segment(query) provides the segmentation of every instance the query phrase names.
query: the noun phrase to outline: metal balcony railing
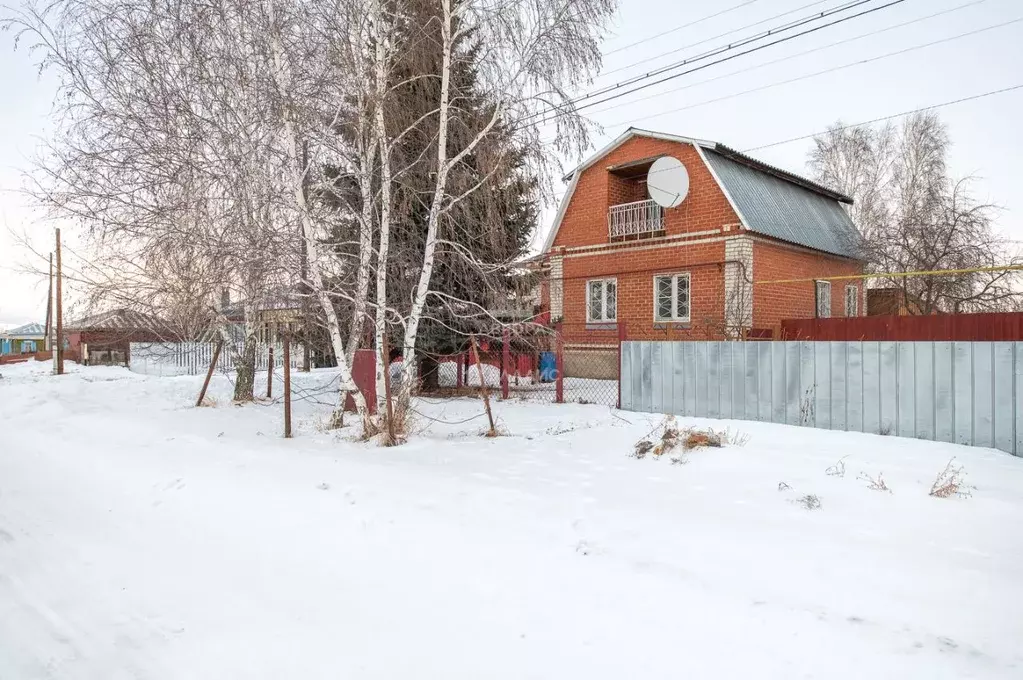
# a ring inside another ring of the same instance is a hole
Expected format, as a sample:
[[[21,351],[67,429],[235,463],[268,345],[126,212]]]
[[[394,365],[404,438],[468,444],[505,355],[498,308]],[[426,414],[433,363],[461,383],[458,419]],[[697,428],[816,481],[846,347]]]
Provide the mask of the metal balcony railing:
[[[640,201],[610,206],[608,210],[608,219],[609,237],[612,239],[651,233],[663,230],[663,208],[652,200]]]

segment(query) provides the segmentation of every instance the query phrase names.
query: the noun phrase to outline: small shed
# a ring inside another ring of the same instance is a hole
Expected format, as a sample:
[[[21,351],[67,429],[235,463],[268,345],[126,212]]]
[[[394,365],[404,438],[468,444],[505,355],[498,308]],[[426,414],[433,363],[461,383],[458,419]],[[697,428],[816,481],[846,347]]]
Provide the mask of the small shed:
[[[81,358],[82,363],[88,365],[128,365],[130,358],[130,342],[161,342],[175,340],[167,325],[152,316],[128,309],[116,309],[85,317],[71,322],[65,330],[70,351]]]

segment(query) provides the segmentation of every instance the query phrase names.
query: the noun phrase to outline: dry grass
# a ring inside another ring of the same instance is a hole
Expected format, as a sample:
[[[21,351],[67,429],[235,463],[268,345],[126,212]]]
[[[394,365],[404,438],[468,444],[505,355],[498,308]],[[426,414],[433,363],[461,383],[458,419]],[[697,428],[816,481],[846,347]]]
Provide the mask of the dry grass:
[[[819,497],[813,494],[807,494],[794,501],[808,510],[813,510],[821,508],[821,502]]]
[[[947,498],[952,496],[967,497],[972,496],[972,491],[975,487],[963,484],[963,480],[966,476],[962,466],[954,466],[954,456],[938,475],[932,485],[929,495],[941,498]]]
[[[829,467],[825,470],[826,474],[830,476],[836,476],[844,478],[846,470],[844,459],[849,456],[844,456],[833,465]]]
[[[216,408],[219,404],[218,400],[214,397],[210,396],[205,396],[200,406],[201,407]]]
[[[635,444],[632,457],[643,458],[649,453],[658,456],[677,451],[685,453],[704,448],[720,448],[724,446],[744,446],[749,440],[749,436],[739,431],[733,432],[727,429],[719,431],[709,428],[679,428],[674,416],[669,415],[653,430]],[[673,464],[684,464],[684,459],[672,458]]]
[[[722,446],[722,440],[720,435],[711,430],[704,431],[693,429],[686,432],[684,437],[683,444],[684,449],[689,450],[708,447],[719,448]]]
[[[867,482],[869,489],[877,491],[885,491],[892,494],[892,490],[888,487],[883,479],[883,473],[879,473],[876,478],[872,477],[866,473],[860,473],[857,479]]]

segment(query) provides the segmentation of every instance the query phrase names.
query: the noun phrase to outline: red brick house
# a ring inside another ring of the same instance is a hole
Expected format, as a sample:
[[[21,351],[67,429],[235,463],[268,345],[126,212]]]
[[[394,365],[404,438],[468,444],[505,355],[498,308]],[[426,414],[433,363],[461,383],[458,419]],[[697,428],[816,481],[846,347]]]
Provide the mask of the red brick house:
[[[565,177],[570,181],[543,249],[549,276],[546,294],[552,321],[563,321],[567,356],[571,350],[595,350],[612,345],[620,322],[625,322],[629,339],[721,339],[779,334],[781,319],[864,314],[862,282],[858,280],[827,282],[814,279],[863,273],[863,263],[858,257],[859,234],[841,204],[851,204],[852,199],[806,179],[771,166],[718,143],[631,128]],[[646,175],[654,161],[667,154],[681,161],[689,175],[687,196],[676,208],[660,208],[647,194]],[[804,279],[794,283],[760,283],[781,279]]]

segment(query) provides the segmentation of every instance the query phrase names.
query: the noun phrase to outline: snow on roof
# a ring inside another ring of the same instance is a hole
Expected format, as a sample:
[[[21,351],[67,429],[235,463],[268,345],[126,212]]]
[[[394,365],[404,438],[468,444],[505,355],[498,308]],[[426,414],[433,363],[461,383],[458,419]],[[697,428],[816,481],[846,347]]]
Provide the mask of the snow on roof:
[[[1,334],[12,337],[21,337],[36,336],[43,337],[45,334],[45,327],[43,324],[35,323],[30,323],[2,332]]]

